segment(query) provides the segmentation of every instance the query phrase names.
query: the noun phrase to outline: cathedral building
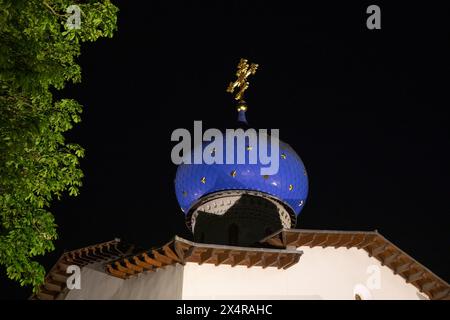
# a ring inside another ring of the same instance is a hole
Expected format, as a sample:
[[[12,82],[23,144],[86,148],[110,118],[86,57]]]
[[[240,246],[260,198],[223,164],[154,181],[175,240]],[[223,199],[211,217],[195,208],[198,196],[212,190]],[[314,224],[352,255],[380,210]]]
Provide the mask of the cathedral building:
[[[450,285],[376,231],[305,230],[295,228],[299,216],[307,201],[308,189],[308,175],[300,156],[286,143],[279,140],[279,168],[275,175],[261,175],[262,162],[253,163],[196,164],[184,163],[178,166],[175,181],[175,192],[188,227],[193,233],[193,241],[175,236],[163,246],[140,249],[117,239],[64,253],[49,272],[44,283],[34,299],[275,299],[348,299],[352,300],[387,299],[450,299]],[[237,87],[238,128],[249,129],[246,117],[247,106],[242,94],[248,86],[247,77],[255,73],[257,66],[241,59],[238,69],[236,81],[230,84],[228,91],[233,92]],[[66,271],[73,265],[80,267],[80,288],[68,289],[71,274]],[[244,150],[249,153],[260,146],[262,136],[252,143],[247,143]],[[204,152],[205,144],[195,146]],[[230,158],[238,158],[235,153]],[[269,143],[269,149],[275,147]]]

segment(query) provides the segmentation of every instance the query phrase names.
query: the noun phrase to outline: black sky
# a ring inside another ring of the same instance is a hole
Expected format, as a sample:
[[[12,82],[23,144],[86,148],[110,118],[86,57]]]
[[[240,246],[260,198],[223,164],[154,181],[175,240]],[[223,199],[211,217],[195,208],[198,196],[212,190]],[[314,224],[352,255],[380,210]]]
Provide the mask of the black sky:
[[[245,95],[250,108],[247,114],[250,124],[257,128],[280,128],[280,138],[290,144],[302,158],[309,173],[310,187],[308,202],[298,220],[297,228],[349,230],[376,230],[445,280],[450,281],[450,221],[449,83],[450,65],[448,12],[437,6],[404,2],[390,5],[379,3],[382,14],[382,30],[366,29],[366,7],[373,2],[354,4],[346,3],[288,6],[277,1],[240,1],[171,3],[167,1],[122,1],[117,3],[120,8],[118,30],[113,39],[105,39],[84,45],[80,59],[83,79],[81,84],[70,85],[58,96],[75,98],[84,105],[83,121],[68,134],[68,140],[86,148],[86,158],[81,162],[85,175],[81,196],[55,203],[52,209],[56,216],[60,238],[56,242],[56,251],[39,260],[49,269],[62,252],[118,237],[145,247],[162,244],[176,235],[191,238],[176,200],[173,185],[176,168],[170,161],[171,132],[177,128],[192,129],[194,120],[203,120],[204,127],[233,127],[236,116],[233,99],[224,90],[234,76],[236,64],[242,56],[261,65]],[[26,298],[30,293],[2,275],[0,293],[1,298]]]

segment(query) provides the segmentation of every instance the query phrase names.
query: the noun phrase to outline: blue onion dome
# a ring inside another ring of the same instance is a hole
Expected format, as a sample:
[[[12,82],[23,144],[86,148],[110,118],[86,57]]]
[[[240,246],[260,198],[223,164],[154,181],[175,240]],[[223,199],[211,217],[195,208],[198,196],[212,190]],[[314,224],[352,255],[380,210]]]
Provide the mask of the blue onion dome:
[[[233,164],[203,164],[188,164],[184,163],[178,166],[175,181],[175,189],[178,202],[185,215],[188,226],[192,213],[206,198],[226,192],[230,194],[242,192],[247,192],[263,196],[276,202],[284,207],[290,216],[289,227],[294,227],[298,216],[304,207],[308,193],[308,178],[305,167],[301,159],[293,149],[286,143],[279,140],[279,164],[278,173],[271,175],[261,175],[261,168],[268,167],[268,164],[262,164],[259,158],[255,164],[250,164],[249,157],[253,148],[259,149],[262,137],[257,135],[256,145],[250,145],[248,138],[245,143],[245,164],[237,164],[237,143],[235,138],[234,145]],[[245,109],[239,110],[238,121],[246,129],[247,121],[245,117]],[[210,142],[206,142],[194,147],[193,152],[199,151],[203,152]],[[226,137],[224,133],[223,138],[223,159],[227,158]],[[266,154],[271,155],[272,144],[268,138]],[[207,148],[206,152],[216,152]],[[190,156],[192,161],[192,153]]]

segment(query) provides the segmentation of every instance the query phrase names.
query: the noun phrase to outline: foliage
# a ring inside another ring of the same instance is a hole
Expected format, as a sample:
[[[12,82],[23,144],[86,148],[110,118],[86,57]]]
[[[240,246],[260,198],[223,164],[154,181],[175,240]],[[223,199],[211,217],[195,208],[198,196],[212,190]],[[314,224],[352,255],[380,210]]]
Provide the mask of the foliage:
[[[0,265],[5,268],[9,278],[19,281],[21,285],[32,285],[34,290],[44,281],[45,269],[32,258],[54,249],[53,240],[57,238],[55,219],[49,209],[53,199],[59,199],[66,192],[73,196],[78,195],[83,176],[78,160],[84,156],[84,149],[78,145],[65,142],[64,133],[80,120],[82,106],[74,100],[68,99],[54,101],[52,91],[63,88],[67,82],[78,83],[81,79],[81,72],[76,60],[80,53],[81,42],[94,41],[100,37],[111,37],[116,28],[117,9],[109,0],[89,1],[55,0],[0,0]],[[69,28],[67,21],[73,13],[65,12],[70,5],[77,5],[81,10],[81,28]]]

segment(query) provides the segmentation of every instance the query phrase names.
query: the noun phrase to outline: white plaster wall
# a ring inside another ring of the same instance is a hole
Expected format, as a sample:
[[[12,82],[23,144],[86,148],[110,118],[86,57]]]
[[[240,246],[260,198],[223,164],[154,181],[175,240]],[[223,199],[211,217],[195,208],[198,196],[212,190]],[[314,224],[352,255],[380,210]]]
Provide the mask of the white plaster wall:
[[[300,247],[304,253],[297,264],[286,270],[279,270],[275,268],[269,268],[237,266],[233,267],[226,265],[217,266],[206,264],[187,263],[185,267],[178,265],[168,266],[155,272],[146,272],[126,280],[117,278],[87,267],[83,268],[81,274],[81,289],[69,291],[65,299],[269,299],[354,299],[355,287],[364,299],[425,299],[412,284],[407,284],[401,276],[396,275],[388,268],[382,265],[374,258],[370,258],[364,250],[340,248],[318,248]],[[369,280],[374,278],[373,267],[379,271],[380,288],[372,288],[377,283]]]
[[[233,268],[227,265],[215,266],[211,264],[200,265],[193,263],[188,263],[184,269],[182,299],[354,299],[355,286],[363,299],[420,299],[424,298],[413,285],[406,283],[402,277],[393,274],[392,270],[380,264],[375,258],[370,258],[364,250],[340,248],[319,248],[299,247],[304,253],[297,264],[286,270],[279,270],[275,268],[268,268],[237,266]],[[372,288],[376,282],[370,281],[375,274],[372,269],[379,270],[380,288]],[[373,273],[368,273],[368,268]]]
[[[88,267],[84,267],[81,271],[80,283],[81,287],[80,289],[74,289],[69,291],[65,298],[67,300],[88,300],[95,299],[102,300],[111,299],[113,296],[119,289],[124,281],[122,279],[110,276],[103,272],[92,269]]]
[[[182,299],[183,270],[183,266],[176,264],[178,265],[173,265],[167,266],[163,269],[159,269],[155,272],[148,272],[140,274],[136,277],[133,277],[125,280],[119,290],[114,294],[113,299],[135,299],[139,300],[160,299]]]
[[[95,299],[99,300],[110,299],[134,299],[138,300],[155,299],[181,299],[183,272],[183,267],[179,265],[168,266],[163,269],[159,269],[155,272],[146,272],[125,280],[120,279],[99,271],[86,267],[81,270],[81,290],[74,289],[69,292],[65,299],[68,300],[88,300]]]

